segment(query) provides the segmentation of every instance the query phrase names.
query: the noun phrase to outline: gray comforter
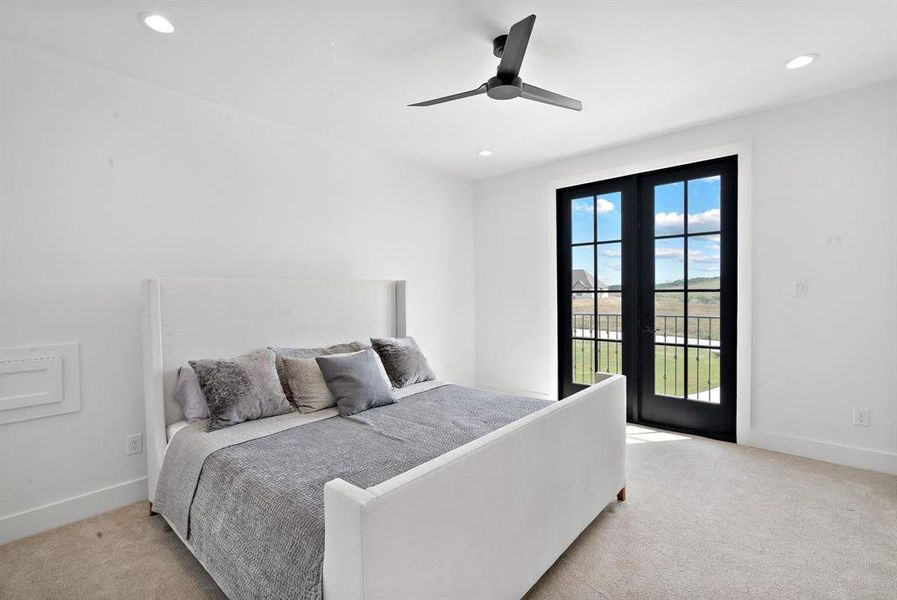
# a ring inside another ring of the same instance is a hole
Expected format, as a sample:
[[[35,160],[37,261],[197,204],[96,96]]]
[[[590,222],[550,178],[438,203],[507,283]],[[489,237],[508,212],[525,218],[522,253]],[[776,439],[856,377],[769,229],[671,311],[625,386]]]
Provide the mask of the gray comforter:
[[[323,484],[337,477],[362,488],[373,486],[549,405],[548,401],[506,395],[450,385],[424,390],[389,406],[373,409],[347,418],[331,417],[244,441],[208,453],[196,474],[185,477],[183,472],[190,446],[188,437],[204,435],[194,428],[175,449],[176,435],[162,468],[154,504],[191,543],[195,553],[230,598],[279,598],[320,599],[324,541]]]

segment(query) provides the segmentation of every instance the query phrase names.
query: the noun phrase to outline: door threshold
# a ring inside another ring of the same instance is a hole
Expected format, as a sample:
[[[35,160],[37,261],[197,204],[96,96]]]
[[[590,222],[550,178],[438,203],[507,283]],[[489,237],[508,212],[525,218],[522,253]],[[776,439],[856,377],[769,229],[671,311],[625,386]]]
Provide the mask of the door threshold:
[[[631,420],[627,419],[627,424],[649,427],[660,430],[685,434],[698,437],[702,437],[725,442],[734,443],[738,444],[735,434],[726,434],[702,431],[686,428],[675,427],[668,424],[661,424],[644,420]]]

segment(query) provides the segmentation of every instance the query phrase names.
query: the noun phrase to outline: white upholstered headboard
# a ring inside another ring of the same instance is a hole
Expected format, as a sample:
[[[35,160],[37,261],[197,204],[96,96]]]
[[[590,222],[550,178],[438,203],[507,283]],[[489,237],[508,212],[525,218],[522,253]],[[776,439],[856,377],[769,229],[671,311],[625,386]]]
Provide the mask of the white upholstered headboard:
[[[166,426],[183,418],[180,407],[172,396],[178,368],[191,359],[231,357],[269,346],[314,347],[357,340],[366,341],[369,337],[405,335],[405,282],[390,280],[335,280],[187,278],[149,279],[144,282],[144,384],[146,419],[146,446],[149,475],[149,490],[151,499],[166,445]]]

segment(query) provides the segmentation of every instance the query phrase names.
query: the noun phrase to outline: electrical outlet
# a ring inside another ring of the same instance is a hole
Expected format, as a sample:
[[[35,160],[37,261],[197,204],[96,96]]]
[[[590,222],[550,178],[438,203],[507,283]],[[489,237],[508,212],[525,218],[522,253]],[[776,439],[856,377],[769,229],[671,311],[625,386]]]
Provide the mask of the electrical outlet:
[[[853,425],[860,426],[868,427],[870,424],[870,411],[867,409],[854,409],[853,416]]]
[[[808,296],[809,289],[808,280],[797,280],[794,285],[794,298],[804,298]]]
[[[127,455],[139,454],[143,452],[143,433],[139,433],[128,436],[126,442],[126,451]]]

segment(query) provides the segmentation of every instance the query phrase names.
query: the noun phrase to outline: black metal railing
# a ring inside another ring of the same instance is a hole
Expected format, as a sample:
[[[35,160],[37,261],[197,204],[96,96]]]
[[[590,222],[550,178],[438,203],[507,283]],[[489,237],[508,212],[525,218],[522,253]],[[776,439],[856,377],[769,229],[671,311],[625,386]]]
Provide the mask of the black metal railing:
[[[720,338],[720,316],[688,316],[688,323],[683,315],[655,315],[655,331],[657,343],[677,344],[707,347],[718,347]],[[598,339],[617,341],[622,340],[622,315],[618,313],[600,313],[596,315],[590,314],[573,314],[573,338]]]
[[[601,338],[605,339],[618,340],[622,339],[622,315],[613,313],[603,314],[598,313],[596,322],[596,315],[590,314],[573,314],[573,338]]]
[[[720,343],[720,316],[689,316],[687,320],[683,315],[655,315],[655,390],[657,394],[684,396],[699,400],[714,402],[714,372],[718,380],[718,355]],[[600,313],[596,314],[572,314],[574,381],[585,384],[594,383],[594,370],[618,373],[622,371],[622,315],[618,313]],[[688,352],[694,353],[689,368],[688,382],[684,380],[684,368],[679,363],[688,359]],[[693,393],[687,394],[690,381],[695,383]]]

